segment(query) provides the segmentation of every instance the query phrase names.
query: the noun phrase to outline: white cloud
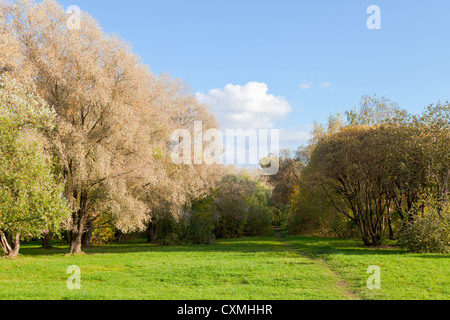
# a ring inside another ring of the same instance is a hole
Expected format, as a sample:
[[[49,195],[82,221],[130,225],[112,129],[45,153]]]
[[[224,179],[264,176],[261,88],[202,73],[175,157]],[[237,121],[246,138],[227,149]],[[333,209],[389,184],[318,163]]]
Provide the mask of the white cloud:
[[[328,82],[322,82],[320,85],[324,88],[331,90],[333,89],[333,87],[332,83]]]
[[[313,83],[309,81],[305,80],[302,80],[299,86],[300,89],[303,90],[307,90],[311,87]]]
[[[269,91],[267,84],[259,82],[250,82],[244,85],[236,85],[230,84],[226,85],[224,89],[212,89],[207,94],[199,93],[196,94],[197,99],[210,107],[212,112],[216,115],[222,130],[227,129],[244,129],[273,128],[275,121],[284,119],[293,110],[284,97],[276,96],[268,93]]]

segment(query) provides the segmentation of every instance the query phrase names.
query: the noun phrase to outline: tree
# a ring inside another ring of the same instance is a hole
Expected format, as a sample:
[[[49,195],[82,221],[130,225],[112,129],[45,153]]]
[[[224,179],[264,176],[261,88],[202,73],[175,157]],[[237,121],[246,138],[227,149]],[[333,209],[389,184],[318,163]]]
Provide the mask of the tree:
[[[3,46],[0,51],[7,52],[14,49],[16,53],[13,60],[9,54],[1,54],[0,67],[6,68],[11,75],[25,83],[54,108],[57,114],[56,128],[48,135],[60,164],[59,169],[65,179],[65,195],[71,207],[70,232],[70,253],[79,253],[86,224],[94,222],[105,213],[110,213],[117,228],[124,232],[144,229],[147,221],[147,206],[130,191],[140,181],[153,179],[153,143],[159,144],[158,138],[165,125],[159,103],[164,99],[158,90],[158,81],[132,52],[129,45],[121,39],[103,33],[95,21],[85,13],[81,14],[80,29],[72,30],[67,27],[67,15],[62,7],[53,1],[34,2],[26,0],[2,4],[0,28],[9,37],[8,43],[13,43],[13,47]]]
[[[260,181],[258,175],[244,171],[235,173],[226,174],[218,184],[218,189],[217,194],[214,200],[217,214],[217,224],[215,230],[215,234],[217,238],[233,238],[252,235],[266,235],[270,230],[274,218],[273,211],[273,205],[270,199],[270,189]]]
[[[146,229],[153,216],[152,204],[168,190],[183,190],[175,201],[176,206],[191,192],[197,193],[205,187],[203,178],[212,170],[191,166],[176,168],[167,165],[168,158],[160,157],[168,154],[173,146],[170,135],[175,129],[192,128],[195,121],[201,120],[206,130],[216,124],[215,119],[205,107],[199,104],[183,83],[167,76],[155,77],[132,51],[129,44],[115,36],[105,34],[90,16],[82,12],[78,29],[67,28],[68,16],[62,7],[53,1],[47,0],[37,3],[30,0],[21,0],[13,2],[1,2],[0,31],[5,36],[0,43],[0,67],[33,89],[50,105],[54,106],[57,116],[56,129],[48,135],[60,163],[60,170],[65,180],[65,195],[69,201],[72,211],[69,236],[71,245],[70,253],[80,253],[83,236],[88,245],[90,228],[105,214],[110,214],[116,227],[123,232]],[[149,202],[148,198],[155,195],[154,189],[146,195],[149,188],[156,186],[164,193]]]
[[[353,221],[359,228],[364,243],[369,246],[376,246],[381,244],[382,234],[387,205],[386,192],[387,185],[385,179],[386,157],[378,138],[379,127],[370,127],[352,126],[342,129],[339,133],[323,138],[314,151],[308,170],[311,170],[315,180],[324,190],[329,202],[337,210]]]
[[[301,161],[289,150],[281,150],[279,158],[279,169],[276,175],[268,176],[267,179],[273,188],[271,197],[278,209],[288,204],[290,197],[294,191],[294,188],[299,184],[301,176],[301,172],[305,165],[305,163]]]
[[[54,124],[55,114],[46,104],[43,100],[32,94],[27,93],[25,89],[16,82],[4,76],[0,76],[0,240],[0,244],[5,254],[11,258],[17,257],[20,247],[20,239],[26,237],[40,237],[45,230],[59,230],[63,219],[68,217],[69,212],[66,201],[63,197],[63,185],[57,181],[52,173],[52,160],[45,152],[44,147],[46,142],[42,133],[52,129]]]
[[[346,112],[347,120],[347,125],[355,125],[370,126],[378,124],[382,124],[395,121],[399,121],[409,115],[406,110],[400,108],[397,103],[391,101],[385,97],[377,97],[376,95],[372,96],[365,95],[362,98],[358,108],[354,108]]]
[[[196,124],[201,126],[203,132],[218,127],[217,121],[208,108],[197,101],[193,93],[181,80],[174,79],[167,75],[161,75],[155,85],[155,89],[158,93],[158,108],[163,118],[158,125],[161,129],[155,137],[152,151],[154,172],[152,179],[143,179],[134,191],[147,206],[148,222],[148,242],[156,242],[158,237],[157,230],[157,225],[160,218],[173,221],[177,221],[184,213],[186,207],[191,207],[191,202],[209,191],[221,177],[223,170],[221,165],[194,164],[194,157],[193,153],[195,144],[199,142],[194,140]],[[175,164],[172,159],[172,153],[179,140],[173,141],[172,133],[178,130],[186,130],[191,138],[190,142],[192,163]],[[203,148],[209,142],[203,141]],[[170,219],[166,219],[167,215],[171,215]]]
[[[439,210],[441,210],[449,200],[450,186],[449,184],[450,180],[450,104],[447,100],[446,104],[438,103],[427,107],[425,111],[421,116],[416,118],[415,122],[417,129],[421,134],[421,145],[426,155],[429,172],[429,180],[430,190],[434,197],[441,205]]]

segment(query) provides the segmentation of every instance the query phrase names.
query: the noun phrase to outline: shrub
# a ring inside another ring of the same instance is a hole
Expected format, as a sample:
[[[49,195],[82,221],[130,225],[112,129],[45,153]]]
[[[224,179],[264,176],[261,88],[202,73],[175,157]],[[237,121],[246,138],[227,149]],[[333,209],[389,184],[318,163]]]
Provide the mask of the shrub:
[[[289,225],[289,221],[291,213],[291,208],[290,204],[281,204],[279,208],[273,207],[273,212],[274,218],[272,224],[274,226],[284,227],[288,227]]]
[[[181,244],[180,239],[178,234],[174,232],[173,232],[166,234],[163,238],[159,240],[159,243],[164,246],[177,246]]]
[[[116,238],[115,233],[116,235],[116,229],[111,225],[106,225],[101,227],[95,228],[93,230],[91,242],[91,245],[96,246],[98,246],[112,243]]]
[[[229,203],[225,203],[217,207],[217,211],[219,215],[218,222],[214,231],[218,239],[219,238],[238,238],[244,236],[246,227],[245,210],[243,210],[241,203],[236,201],[232,201]]]
[[[191,209],[188,215],[187,222],[186,239],[190,242],[194,244],[211,244],[215,239],[214,233],[213,233],[215,225],[215,214],[214,197],[215,193],[211,192],[210,194],[192,200]]]
[[[156,226],[157,240],[158,244],[165,246],[171,246],[180,245],[180,236],[182,232],[182,225],[178,219],[168,210],[162,210],[158,216]]]
[[[242,174],[240,175],[232,175],[224,177],[214,201],[218,217],[218,221],[214,231],[217,238],[236,238],[244,236],[249,236],[268,235],[272,230],[272,224],[274,221],[274,207],[271,201],[270,194],[270,189],[264,184],[248,174]]]
[[[116,233],[117,231],[113,224],[112,219],[111,213],[107,212],[100,216],[98,220],[93,223],[92,234],[90,241],[90,245],[95,246],[99,246],[111,243],[116,240]]]
[[[247,218],[246,235],[251,236],[262,236],[269,235],[273,231],[272,227],[272,223],[274,220],[274,210],[268,202],[269,198],[262,198],[255,196],[248,199],[248,211]]]
[[[450,211],[448,206],[443,210],[439,210],[434,207],[428,209],[428,211],[421,215],[413,221],[408,224],[400,235],[399,241],[402,247],[407,249],[412,252],[419,253],[450,253]]]

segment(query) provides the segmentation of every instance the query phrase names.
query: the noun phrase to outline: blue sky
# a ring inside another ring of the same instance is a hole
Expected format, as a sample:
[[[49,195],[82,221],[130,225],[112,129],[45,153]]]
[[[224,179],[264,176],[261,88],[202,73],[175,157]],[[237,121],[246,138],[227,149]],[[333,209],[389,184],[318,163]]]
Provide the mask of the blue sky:
[[[283,146],[292,147],[305,143],[309,129],[314,120],[324,122],[331,113],[344,111],[358,104],[362,95],[371,94],[387,97],[412,113],[420,113],[427,104],[450,99],[450,1],[378,0],[311,0],[307,1],[297,0],[171,0],[119,1],[65,0],[59,2],[66,7],[76,5],[97,19],[106,32],[115,33],[132,43],[134,49],[151,68],[154,73],[167,73],[185,80],[202,99],[216,104],[213,108],[222,124],[228,125],[235,114],[226,114],[229,106],[240,107],[238,96],[261,101],[264,114],[255,114],[254,105],[241,105],[248,110],[237,124],[250,127],[264,123],[273,128],[285,129],[288,135],[281,139]],[[381,9],[381,30],[370,30],[365,26],[369,16],[366,12],[368,5],[378,5]]]

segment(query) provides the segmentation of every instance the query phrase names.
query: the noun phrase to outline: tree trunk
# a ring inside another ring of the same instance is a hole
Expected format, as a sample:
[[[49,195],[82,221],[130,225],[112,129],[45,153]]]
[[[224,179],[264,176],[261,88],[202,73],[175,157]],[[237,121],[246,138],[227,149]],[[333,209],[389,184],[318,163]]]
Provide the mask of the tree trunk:
[[[12,250],[12,249],[9,243],[5,234],[1,230],[0,233],[0,241],[3,252],[8,256]]]
[[[82,253],[82,238],[84,231],[84,219],[82,214],[79,210],[78,214],[74,215],[76,223],[75,222],[72,231],[71,229],[70,244],[70,254],[78,254]]]
[[[82,251],[82,232],[74,230],[72,232],[72,238],[70,248],[70,254],[80,254]]]
[[[83,233],[82,238],[82,248],[89,248],[92,237],[93,230],[94,226],[93,222],[89,222],[86,227],[86,231]]]
[[[82,239],[85,227],[87,216],[87,211],[86,206],[88,197],[86,191],[81,191],[79,194],[80,203],[80,207],[78,211],[74,212],[72,215],[73,227],[71,231],[70,248],[70,254],[82,254]],[[77,196],[74,197],[77,198]]]
[[[16,258],[18,256],[20,247],[20,235],[18,234],[17,233],[13,241],[13,250],[9,256],[9,258]]]
[[[115,233],[115,237],[116,241],[120,243],[121,242],[123,241],[123,232],[119,230],[118,229]]]
[[[378,234],[374,234],[372,238],[372,242],[371,246],[376,247],[380,246],[381,244],[381,236]]]
[[[49,230],[47,230],[42,233],[42,248],[48,249],[51,248],[50,239],[50,234]]]
[[[8,241],[7,237],[1,230],[0,232],[0,240],[1,246],[4,252],[7,256],[9,258],[15,258],[18,256],[20,247],[20,234],[16,234],[12,239],[13,240]]]
[[[156,227],[155,223],[151,222],[150,221],[149,226],[147,231],[148,243],[155,243],[157,240],[157,236]]]
[[[389,238],[390,240],[394,240],[395,238],[392,222],[392,219],[391,214],[388,219],[389,233]]]

